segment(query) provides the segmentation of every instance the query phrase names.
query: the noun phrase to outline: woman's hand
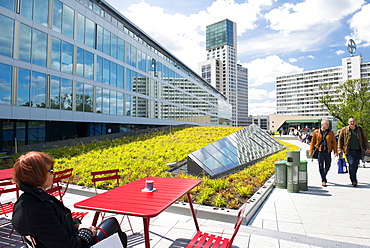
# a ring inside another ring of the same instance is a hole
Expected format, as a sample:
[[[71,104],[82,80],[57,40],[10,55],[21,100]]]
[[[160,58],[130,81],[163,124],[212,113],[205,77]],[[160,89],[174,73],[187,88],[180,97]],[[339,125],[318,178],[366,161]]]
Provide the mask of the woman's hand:
[[[96,236],[96,228],[93,226],[86,225],[84,224],[80,224],[78,228],[79,229],[83,228],[88,229],[92,231],[93,236]]]

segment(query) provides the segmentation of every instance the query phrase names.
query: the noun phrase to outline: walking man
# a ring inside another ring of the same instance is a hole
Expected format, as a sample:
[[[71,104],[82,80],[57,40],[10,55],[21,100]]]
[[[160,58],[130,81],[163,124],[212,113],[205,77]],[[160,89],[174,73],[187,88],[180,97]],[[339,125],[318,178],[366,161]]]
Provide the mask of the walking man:
[[[329,129],[329,120],[322,120],[320,129],[316,129],[313,133],[311,142],[310,147],[310,155],[312,156],[314,149],[317,148],[318,150],[318,159],[319,171],[321,176],[322,182],[322,186],[327,186],[327,180],[326,176],[330,168],[331,164],[331,153],[333,150],[336,157],[337,153],[337,144],[335,136],[333,131]]]
[[[357,172],[360,159],[363,157],[364,153],[370,153],[367,137],[362,127],[356,125],[356,119],[352,117],[347,121],[349,125],[341,129],[338,141],[338,154],[346,153],[347,160],[349,164],[349,175],[353,186],[356,187],[358,183],[357,180]]]

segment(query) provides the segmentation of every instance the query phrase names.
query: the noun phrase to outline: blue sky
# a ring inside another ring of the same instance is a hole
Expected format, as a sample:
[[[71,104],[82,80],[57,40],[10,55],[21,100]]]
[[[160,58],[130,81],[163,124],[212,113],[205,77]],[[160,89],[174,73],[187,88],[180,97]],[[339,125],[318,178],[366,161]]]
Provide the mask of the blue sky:
[[[346,44],[349,38],[353,38],[358,46],[355,55],[362,55],[365,63],[370,61],[370,0],[305,0],[295,1],[273,0],[189,0],[185,1],[163,0],[106,0],[115,8],[196,72],[198,72],[198,62],[206,60],[205,39],[206,26],[227,18],[237,23],[238,39],[238,62],[249,69],[249,115],[271,114],[275,112],[275,78],[280,75],[341,65],[341,59],[350,56],[346,49]]]

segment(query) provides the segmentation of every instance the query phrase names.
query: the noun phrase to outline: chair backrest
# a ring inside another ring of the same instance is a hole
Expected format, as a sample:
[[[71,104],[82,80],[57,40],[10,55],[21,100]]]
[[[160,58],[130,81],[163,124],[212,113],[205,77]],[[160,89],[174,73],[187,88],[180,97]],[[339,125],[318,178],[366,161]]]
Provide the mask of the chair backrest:
[[[229,242],[227,248],[231,247],[234,239],[243,221],[244,215],[245,210],[247,203],[244,203],[242,207],[240,208],[238,213],[237,220],[234,226],[234,232]]]
[[[70,169],[66,169],[54,172],[53,184],[50,189],[49,188],[46,192],[50,194],[56,192],[57,192],[60,198],[61,201],[62,199],[62,198],[65,194],[67,192],[71,177],[73,172],[73,168],[68,168]],[[65,185],[64,190],[60,183],[65,181]]]
[[[54,186],[49,188],[45,190],[46,193],[56,196],[56,197],[61,195],[62,187],[61,185],[56,185],[58,186]]]
[[[97,194],[97,190],[96,182],[103,181],[104,181],[116,180],[116,185],[118,188],[119,184],[119,179],[120,177],[118,173],[119,173],[119,169],[113,169],[115,170],[111,170],[101,171],[91,172],[92,177],[93,175],[92,182],[93,182],[96,194]]]
[[[16,194],[16,199],[20,198],[19,197],[19,187],[11,181],[0,181],[0,195],[6,193],[15,192]]]
[[[7,193],[15,192],[16,194],[16,199],[20,198],[19,197],[19,188],[17,185],[10,181],[1,181],[0,184],[0,195]],[[10,201],[4,202],[0,202],[0,215],[4,215],[7,216],[7,214],[12,212],[13,211],[14,203],[11,199]]]

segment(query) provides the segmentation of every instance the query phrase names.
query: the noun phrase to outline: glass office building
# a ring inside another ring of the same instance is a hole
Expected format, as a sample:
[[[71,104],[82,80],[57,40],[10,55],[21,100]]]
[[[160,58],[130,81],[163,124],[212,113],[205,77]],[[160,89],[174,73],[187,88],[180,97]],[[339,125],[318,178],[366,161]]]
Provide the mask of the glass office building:
[[[199,63],[198,66],[198,70],[202,77],[210,84],[226,96],[228,101],[232,107],[232,124],[235,126],[246,126],[251,124],[251,120],[248,115],[248,69],[237,64],[237,24],[227,19],[226,19],[210,25],[206,27],[206,38],[207,60]]]
[[[0,22],[2,26],[0,42],[0,150],[13,146],[16,139],[19,145],[44,142],[75,137],[84,137],[166,125],[188,124],[209,125],[230,124],[231,116],[231,107],[224,95],[210,85],[173,55],[105,1],[97,0],[0,0]]]
[[[233,47],[237,46],[236,45],[236,24],[231,21],[227,19],[224,20],[211,25],[207,26],[206,33],[207,40],[206,41],[206,48],[207,50],[226,45]]]

